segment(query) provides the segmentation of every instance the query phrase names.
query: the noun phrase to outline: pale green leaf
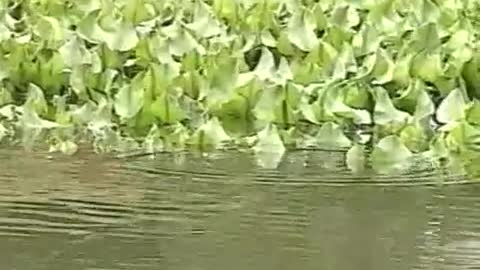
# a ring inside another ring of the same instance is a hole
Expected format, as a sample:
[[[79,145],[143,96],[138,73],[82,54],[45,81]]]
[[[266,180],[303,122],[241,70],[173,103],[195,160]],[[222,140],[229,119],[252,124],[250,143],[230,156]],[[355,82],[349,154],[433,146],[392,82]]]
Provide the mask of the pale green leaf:
[[[190,139],[196,146],[205,147],[217,148],[225,142],[231,140],[230,136],[226,133],[217,117],[214,117],[199,127],[195,132]]]
[[[260,95],[259,99],[253,110],[255,114],[256,118],[268,122],[273,122],[275,119],[275,112],[274,108],[276,108],[281,100],[280,101],[281,96],[281,92],[278,91],[274,88],[269,88],[262,91]]]
[[[92,56],[90,52],[86,48],[82,40],[76,37],[73,37],[64,44],[59,48],[59,52],[62,57],[64,62],[67,67],[71,67],[84,64],[92,64]]]
[[[167,42],[170,53],[177,56],[181,56],[192,51],[196,51],[201,54],[205,54],[205,49],[201,46],[195,38],[177,22],[176,22],[171,25],[163,28],[162,31],[168,38]]]
[[[253,149],[257,157],[257,159],[260,165],[266,168],[274,169],[278,166],[286,150],[286,149],[280,136],[276,125],[269,124],[262,130],[257,134],[258,140]]]
[[[350,147],[352,143],[350,139],[346,137],[339,125],[332,122],[328,122],[323,124],[318,132],[315,137],[317,145],[322,147],[336,149],[341,148],[345,148]]]
[[[445,124],[461,120],[465,117],[466,101],[463,94],[461,89],[457,88],[450,92],[447,97],[444,98],[438,107],[436,113],[436,117],[438,121]]]
[[[193,22],[186,25],[186,27],[192,30],[198,37],[207,38],[217,35],[221,34],[223,31],[222,27],[218,20],[212,15],[211,8],[207,5],[201,0],[197,0],[195,4]]]
[[[361,30],[355,33],[352,40],[352,46],[357,56],[358,55],[367,55],[373,53],[377,51],[382,37],[377,30],[376,27],[368,24],[364,24]]]
[[[345,118],[350,119],[356,124],[372,124],[372,118],[370,114],[367,110],[359,109],[355,109],[348,106],[344,103],[343,98],[342,92],[335,89],[333,89],[326,92],[324,100],[324,105],[325,109],[334,114]]]
[[[273,55],[268,48],[264,47],[263,47],[261,52],[261,56],[253,72],[254,72],[257,77],[262,80],[266,80],[275,76],[276,71],[274,59]]]
[[[65,36],[65,29],[57,18],[49,16],[40,16],[39,20],[37,22],[35,29],[36,34],[41,37],[53,43],[49,45],[56,45],[52,42],[58,42],[63,40]]]
[[[6,104],[11,103],[13,102],[13,98],[11,93],[6,88],[2,87],[0,87],[0,107],[4,106]]]
[[[354,173],[359,173],[363,171],[364,171],[366,162],[365,153],[365,148],[363,145],[355,144],[347,151],[346,156],[346,164],[349,169]]]
[[[92,43],[101,43],[106,33],[97,23],[97,18],[101,11],[97,9],[92,11],[79,22],[77,28],[76,32],[81,38],[86,40]]]
[[[410,71],[413,76],[417,76],[427,82],[434,82],[438,80],[443,73],[441,57],[439,53],[421,53],[414,57],[413,56],[411,67],[411,71]]]
[[[432,116],[435,112],[435,107],[433,103],[433,102],[428,94],[425,90],[421,90],[423,91],[420,91],[418,96],[415,110],[414,117],[417,121],[419,121],[428,117]]]
[[[287,29],[288,37],[289,41],[302,51],[310,51],[318,44],[318,40],[314,31],[316,27],[312,12],[308,10],[304,10],[303,12],[294,13],[293,17],[289,21]]]
[[[372,167],[376,172],[384,174],[395,172],[395,173],[399,172],[408,168],[408,161],[413,155],[411,151],[403,144],[399,137],[394,135],[390,135],[380,140],[374,148],[371,154],[371,161]]]
[[[360,23],[360,19],[359,15],[357,11],[352,5],[346,4],[338,4],[332,12],[331,17],[331,22],[338,25],[342,27],[350,28],[356,26]]]
[[[132,24],[124,21],[124,22],[118,24],[116,28],[112,31],[105,32],[103,38],[109,48],[114,51],[128,51],[134,48],[138,44],[139,40],[138,34],[137,34],[135,29]]]
[[[42,89],[38,86],[32,83],[30,83],[28,89],[27,99],[24,105],[24,107],[37,113],[42,114],[46,113],[48,109],[47,101],[46,100]]]
[[[8,136],[9,132],[8,129],[5,128],[4,125],[3,126],[0,122],[0,142],[2,142],[3,138],[6,138],[4,137]]]
[[[60,125],[54,122],[43,119],[38,115],[38,113],[26,107],[23,111],[22,118],[21,116],[20,122],[21,126],[25,129],[50,129],[55,128],[60,126]]]
[[[437,24],[432,22],[430,23],[426,23],[421,26],[417,28],[414,34],[413,45],[416,51],[433,51],[437,49],[441,45],[441,41],[438,32]]]
[[[164,123],[175,123],[186,118],[185,113],[179,105],[178,100],[173,97],[167,93],[163,93],[161,96],[157,97],[155,101],[151,105],[151,110],[153,114],[157,117]]]
[[[131,85],[127,84],[123,86],[115,96],[114,103],[115,112],[121,117],[126,119],[134,117],[142,108],[144,104],[144,89],[140,88],[136,88]]]
[[[370,70],[370,74],[375,79],[371,82],[374,84],[384,84],[390,82],[393,78],[395,66],[393,62],[387,53],[382,49],[378,49],[375,54],[368,58],[367,63],[367,69]]]
[[[279,64],[278,68],[272,79],[275,83],[279,85],[284,86],[288,83],[287,82],[293,79],[293,75],[287,60],[286,58],[282,57]]]
[[[374,111],[374,123],[379,125],[400,124],[405,123],[411,117],[408,113],[398,110],[393,104],[386,90],[378,86],[375,90],[376,97],[376,101]]]

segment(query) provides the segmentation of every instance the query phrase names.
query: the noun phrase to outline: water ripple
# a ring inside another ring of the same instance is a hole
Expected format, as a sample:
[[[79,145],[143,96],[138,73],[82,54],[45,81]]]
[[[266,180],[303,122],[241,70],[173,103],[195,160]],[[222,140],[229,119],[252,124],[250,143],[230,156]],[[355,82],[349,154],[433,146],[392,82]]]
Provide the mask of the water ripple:
[[[382,176],[367,172],[362,175],[354,175],[347,170],[340,153],[294,153],[286,157],[277,170],[260,169],[251,155],[230,153],[206,156],[191,154],[159,154],[155,159],[137,158],[120,159],[83,152],[76,156],[68,157],[6,149],[0,153],[0,233],[2,252],[0,259],[5,269],[222,269],[290,269],[296,267],[303,269],[437,269],[474,269],[479,265],[480,249],[479,197],[480,185],[463,175],[451,175],[425,167],[400,175]]]

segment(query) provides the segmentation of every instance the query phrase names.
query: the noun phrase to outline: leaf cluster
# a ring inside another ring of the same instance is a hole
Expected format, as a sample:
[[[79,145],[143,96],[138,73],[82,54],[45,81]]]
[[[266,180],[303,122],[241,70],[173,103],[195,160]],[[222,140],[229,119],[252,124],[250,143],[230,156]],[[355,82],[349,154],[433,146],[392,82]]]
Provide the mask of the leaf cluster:
[[[148,152],[193,148],[202,150],[246,146],[254,150],[266,166],[276,166],[287,148],[313,148],[345,149],[347,166],[356,172],[368,164],[380,172],[406,167],[412,156],[419,155],[442,159],[456,156],[474,161],[480,147],[480,62],[478,16],[471,12],[477,7],[473,1],[455,0],[376,0],[304,1],[281,0],[164,0],[11,0],[0,3],[0,139],[21,138],[23,145],[32,145],[35,140],[46,140],[53,150],[74,153],[80,140],[89,140],[99,150],[127,151],[140,148]]]

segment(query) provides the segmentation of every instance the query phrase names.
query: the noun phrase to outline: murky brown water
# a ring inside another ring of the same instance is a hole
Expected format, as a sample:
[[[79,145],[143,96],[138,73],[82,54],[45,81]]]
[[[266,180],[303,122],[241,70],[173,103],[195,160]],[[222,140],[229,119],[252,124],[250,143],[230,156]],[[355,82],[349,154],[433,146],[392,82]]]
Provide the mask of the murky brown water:
[[[422,269],[480,269],[480,184],[437,185],[439,178],[456,182],[462,178],[425,171],[397,178],[367,176],[354,180],[345,169],[338,153],[291,153],[276,171],[256,168],[254,159],[246,155],[227,154],[204,158],[193,155],[162,155],[153,160],[143,158],[120,160],[83,152],[73,157],[57,156],[50,158],[41,153],[27,153],[22,150],[0,150],[0,269],[177,269],[194,270],[233,269],[307,269],[338,270],[361,269],[369,270]]]

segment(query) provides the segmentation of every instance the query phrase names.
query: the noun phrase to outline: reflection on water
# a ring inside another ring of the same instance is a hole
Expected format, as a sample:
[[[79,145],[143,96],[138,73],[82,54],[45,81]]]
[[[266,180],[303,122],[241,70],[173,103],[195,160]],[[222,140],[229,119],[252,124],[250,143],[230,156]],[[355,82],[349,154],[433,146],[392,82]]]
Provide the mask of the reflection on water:
[[[248,155],[227,154],[201,158],[195,155],[159,155],[156,159],[140,158],[121,160],[83,152],[74,157],[56,156],[48,158],[46,154],[26,153],[21,150],[1,150],[0,155],[0,258],[2,269],[236,269],[418,269],[480,269],[480,201],[478,185],[438,185],[438,179],[446,177],[431,171],[421,171],[395,178],[367,176],[355,179],[345,170],[340,153],[294,153],[288,156],[277,170],[256,169],[254,160]],[[452,183],[462,178],[450,176]]]

